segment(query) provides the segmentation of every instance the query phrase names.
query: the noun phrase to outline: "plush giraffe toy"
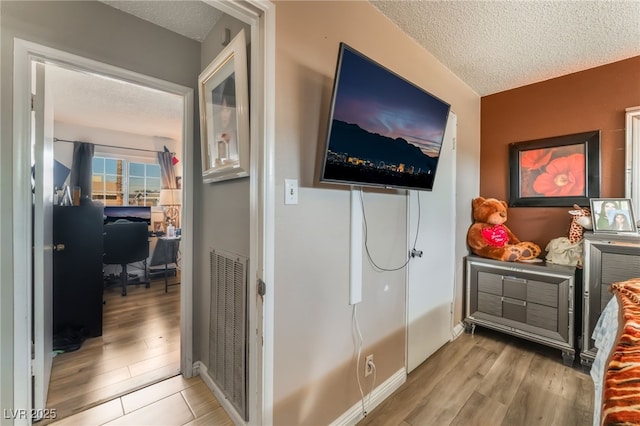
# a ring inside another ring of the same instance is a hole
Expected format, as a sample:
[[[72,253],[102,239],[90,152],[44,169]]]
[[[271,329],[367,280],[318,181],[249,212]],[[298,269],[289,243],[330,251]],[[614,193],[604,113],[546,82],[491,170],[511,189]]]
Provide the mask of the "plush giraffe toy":
[[[572,214],[572,218],[569,229],[569,236],[568,238],[571,244],[574,244],[582,240],[584,231],[584,229],[592,229],[592,225],[591,214],[589,208],[583,208],[574,203],[573,210],[568,211],[571,216]]]

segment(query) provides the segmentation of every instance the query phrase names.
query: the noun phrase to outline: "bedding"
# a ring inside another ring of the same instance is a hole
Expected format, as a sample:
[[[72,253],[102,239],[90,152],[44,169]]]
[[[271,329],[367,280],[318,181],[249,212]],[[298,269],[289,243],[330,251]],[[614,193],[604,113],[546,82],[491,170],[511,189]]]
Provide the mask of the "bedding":
[[[612,297],[602,312],[594,329],[592,336],[595,342],[594,345],[598,350],[590,370],[590,374],[593,380],[595,393],[594,400],[594,407],[593,426],[600,426],[601,422],[601,410],[602,392],[604,373],[609,355],[614,344],[617,334],[619,309],[616,297]]]
[[[592,336],[598,349],[591,371],[595,386],[594,425],[640,425],[640,278],[611,284],[610,290],[614,295],[601,314]]]

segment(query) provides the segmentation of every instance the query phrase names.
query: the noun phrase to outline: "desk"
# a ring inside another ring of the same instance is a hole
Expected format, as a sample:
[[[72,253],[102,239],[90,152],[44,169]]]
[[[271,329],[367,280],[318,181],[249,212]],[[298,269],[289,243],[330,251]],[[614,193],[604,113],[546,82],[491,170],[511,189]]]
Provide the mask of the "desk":
[[[165,237],[158,237],[156,245],[149,264],[150,267],[155,266],[164,265],[165,279],[165,292],[168,292],[168,265],[173,262],[177,266],[180,237],[171,238]],[[179,282],[171,285],[181,284]]]

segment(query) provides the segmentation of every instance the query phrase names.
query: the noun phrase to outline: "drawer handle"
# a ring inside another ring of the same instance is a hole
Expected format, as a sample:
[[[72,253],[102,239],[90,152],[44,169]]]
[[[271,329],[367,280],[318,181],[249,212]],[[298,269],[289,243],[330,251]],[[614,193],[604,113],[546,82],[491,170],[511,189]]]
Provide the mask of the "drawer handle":
[[[511,281],[517,281],[522,283],[525,284],[527,283],[527,279],[517,277],[513,276],[502,276],[502,278],[503,282],[506,278],[507,279]]]
[[[506,297],[501,297],[501,300],[504,302],[509,303],[515,305],[522,306],[526,306],[526,301],[519,300],[513,299]]]

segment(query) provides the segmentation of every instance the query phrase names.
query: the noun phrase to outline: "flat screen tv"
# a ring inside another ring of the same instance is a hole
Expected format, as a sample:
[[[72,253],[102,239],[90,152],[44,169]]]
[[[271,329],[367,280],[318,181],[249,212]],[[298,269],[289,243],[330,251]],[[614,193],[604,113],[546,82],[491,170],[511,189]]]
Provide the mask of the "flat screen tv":
[[[327,137],[319,180],[323,182],[363,186],[375,186],[391,188],[402,188],[432,191],[450,108],[450,105],[411,83],[341,42],[339,51],[333,89]]]
[[[151,206],[104,206],[104,224],[113,223],[119,219],[123,219],[134,222],[144,222],[151,226]]]

